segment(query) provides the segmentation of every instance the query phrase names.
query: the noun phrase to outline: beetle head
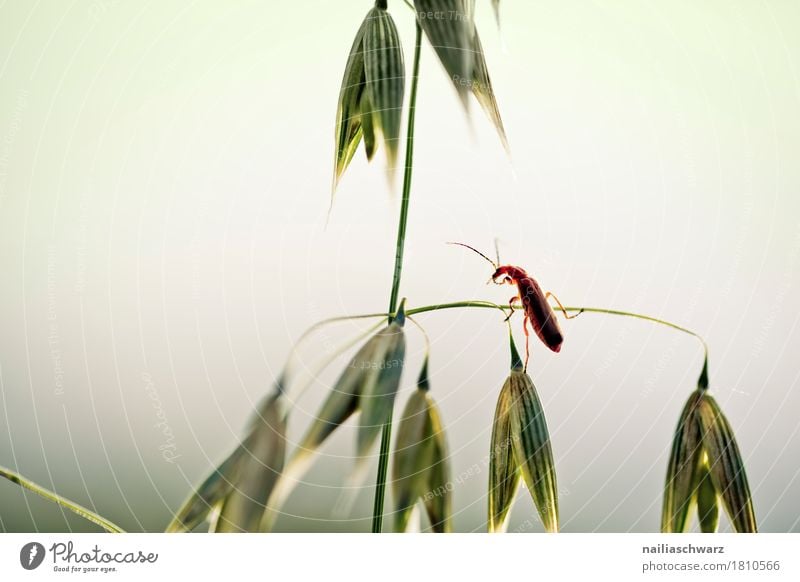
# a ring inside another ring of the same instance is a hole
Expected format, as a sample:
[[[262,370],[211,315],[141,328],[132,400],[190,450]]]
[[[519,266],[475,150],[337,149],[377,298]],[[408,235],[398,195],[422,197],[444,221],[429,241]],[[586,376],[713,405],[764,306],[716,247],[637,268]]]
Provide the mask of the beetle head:
[[[497,267],[490,280],[492,282],[498,285],[507,284],[513,284],[513,279],[510,273],[510,267],[506,266]]]

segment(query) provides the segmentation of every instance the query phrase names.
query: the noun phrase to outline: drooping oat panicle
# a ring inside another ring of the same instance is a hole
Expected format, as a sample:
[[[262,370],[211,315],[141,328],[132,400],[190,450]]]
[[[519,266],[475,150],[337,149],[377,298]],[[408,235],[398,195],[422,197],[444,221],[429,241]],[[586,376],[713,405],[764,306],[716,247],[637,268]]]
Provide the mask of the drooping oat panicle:
[[[489,508],[489,532],[500,532],[506,530],[509,511],[521,476],[524,480],[546,531],[557,532],[559,528],[558,497],[556,475],[549,435],[542,406],[531,378],[524,370],[512,338],[511,337],[512,368],[509,376],[503,386],[498,400],[492,434],[492,447],[490,453]]]
[[[264,509],[264,505],[282,469],[285,451],[286,419],[282,394],[278,392],[268,398],[259,409],[249,428],[248,433],[241,443],[221,465],[189,496],[166,529],[167,533],[191,531],[204,520],[211,521],[210,531],[256,531]]]
[[[404,307],[402,303],[392,323],[371,337],[356,354],[339,377],[315,418],[305,434],[281,475],[267,502],[267,508],[260,526],[260,530],[269,530],[277,517],[277,513],[296,484],[313,462],[316,451],[331,434],[357,411],[362,412],[357,437],[357,453],[360,464],[374,444],[383,426],[389,419],[400,381],[405,354],[405,338],[403,328],[405,320]]]
[[[377,2],[375,7],[369,11],[355,37],[345,69],[337,107],[336,128],[336,150],[333,187],[334,191],[357,149],[363,136],[367,158],[371,161],[380,140],[386,149],[390,170],[396,166],[405,82],[405,68],[400,38],[393,20],[387,11],[385,2]]]
[[[484,52],[474,20],[474,0],[414,0],[418,20],[457,92],[465,109],[469,109],[469,93],[472,92],[495,127],[505,149],[510,150],[485,60]]]
[[[428,362],[426,357],[418,383],[417,389],[408,400],[398,427],[392,471],[395,511],[394,530],[401,533],[407,530],[410,518],[418,502],[422,499],[433,531],[439,533],[450,531],[451,491],[449,480],[449,463],[444,429],[438,409],[429,393]]]
[[[687,531],[689,514],[693,507],[697,509],[701,532],[715,532],[718,525],[720,500],[735,530],[741,533],[757,532],[757,528],[751,496],[743,462],[731,427],[715,400],[707,392],[706,372],[701,377],[701,387],[693,392],[684,408],[675,433],[665,487],[661,529],[664,533],[678,533]]]

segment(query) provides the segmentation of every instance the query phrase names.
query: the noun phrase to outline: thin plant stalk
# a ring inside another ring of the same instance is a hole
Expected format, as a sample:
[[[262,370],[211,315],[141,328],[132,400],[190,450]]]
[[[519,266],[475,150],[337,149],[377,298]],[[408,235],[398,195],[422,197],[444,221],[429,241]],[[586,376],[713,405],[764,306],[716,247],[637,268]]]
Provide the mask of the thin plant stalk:
[[[401,206],[398,228],[393,279],[389,304],[389,320],[390,324],[397,307],[407,226],[413,165],[414,130],[415,122],[415,111],[419,73],[422,31],[419,21],[415,19],[416,31],[415,48],[407,124],[406,147]],[[373,512],[372,533],[380,533],[382,529],[386,479],[388,467],[393,411],[390,411],[389,417],[382,430],[377,478]]]
[[[407,227],[413,164],[413,158],[416,102],[419,76],[419,69],[422,29],[417,20],[416,25],[416,36],[413,68],[407,125],[406,147],[401,207],[398,228],[393,279],[389,304],[389,314],[393,314],[396,310],[399,296],[399,290],[402,271],[405,240]]]
[[[672,328],[692,336],[699,340],[704,350],[704,364],[698,382],[698,387],[702,390],[708,389],[708,345],[702,336],[695,332],[684,327],[662,319],[647,315],[624,311],[604,308],[567,306],[562,309],[568,312],[583,312],[622,316],[652,322]],[[425,306],[407,310],[407,316],[438,310],[466,308],[488,308],[504,310],[522,309],[522,306],[499,305],[491,302],[478,300],[479,301],[462,301]]]
[[[583,312],[616,315],[634,318],[661,324],[683,332],[697,338],[702,344],[706,355],[708,351],[706,343],[700,335],[686,328],[668,321],[647,315],[619,310],[589,307],[571,306],[567,306],[563,309],[568,312]],[[407,310],[406,315],[413,315],[433,311],[448,309],[467,308],[488,308],[506,310],[512,309],[507,305],[501,305],[489,301],[477,300],[462,301],[424,306]],[[522,310],[522,305],[514,305],[513,309]],[[372,317],[382,314],[371,314]]]
[[[622,316],[652,322],[672,328],[692,336],[699,340],[704,350],[704,364],[698,382],[698,387],[702,390],[708,389],[708,345],[702,336],[692,330],[662,319],[647,315],[624,311],[604,308],[567,306],[562,309],[568,312],[583,312]],[[505,310],[522,309],[522,306],[513,306],[501,305],[486,301],[461,301],[456,302],[425,306],[408,310],[406,314],[410,316],[415,314],[446,309],[469,308],[488,308]]]
[[[81,505],[43,487],[23,477],[16,472],[0,465],[0,476],[27,489],[48,500],[60,506],[65,508],[89,521],[94,523],[110,533],[124,533],[124,530],[115,524]]]

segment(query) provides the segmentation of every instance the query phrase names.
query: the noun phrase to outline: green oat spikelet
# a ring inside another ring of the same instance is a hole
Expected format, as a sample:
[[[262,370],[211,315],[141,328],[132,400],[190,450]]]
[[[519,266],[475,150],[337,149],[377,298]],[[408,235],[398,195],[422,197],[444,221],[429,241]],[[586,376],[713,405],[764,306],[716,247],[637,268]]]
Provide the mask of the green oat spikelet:
[[[390,172],[396,167],[401,125],[401,118],[405,84],[405,68],[400,38],[393,20],[387,11],[385,1],[378,1],[366,16],[357,33],[347,61],[338,100],[336,120],[336,150],[332,191],[335,191],[363,136],[367,159],[372,160],[380,140],[386,149]]]
[[[468,110],[468,88],[464,85],[460,85],[458,81],[472,78],[473,62],[475,58],[473,40],[475,28],[472,18],[473,8],[469,0],[414,0],[418,21],[445,70],[453,82],[464,107]]]
[[[702,454],[702,449],[700,427],[697,421],[697,409],[703,393],[696,390],[689,398],[682,411],[674,437],[667,474],[662,513],[661,531],[667,533],[685,532],[687,528],[689,512],[694,502],[696,475]]]
[[[743,533],[756,533],[757,526],[750,492],[743,461],[731,426],[714,398],[707,393],[707,366],[705,363],[698,389],[690,395],[682,413],[674,437],[665,486],[661,528],[663,533],[679,533],[687,531],[690,511],[696,507],[701,531],[712,532],[717,531],[720,504],[724,507],[736,532]]]
[[[403,330],[405,317],[402,303],[399,314],[387,328],[375,336],[376,341],[373,354],[367,353],[355,358],[351,366],[362,367],[361,374],[356,373],[350,382],[354,381],[360,388],[359,393],[360,424],[357,436],[357,456],[362,457],[366,456],[382,430],[383,426],[391,417],[395,398],[400,382],[405,355],[405,338]]]
[[[418,382],[417,390],[410,396],[399,424],[393,458],[392,474],[395,508],[394,531],[406,532],[411,517],[419,500],[423,501],[433,532],[444,533],[451,531],[450,519],[451,513],[451,489],[449,485],[449,464],[446,440],[439,410],[429,393],[428,360],[426,356]]]
[[[521,477],[512,446],[511,421],[512,392],[510,386],[510,377],[501,390],[496,406],[491,439],[488,500],[489,504],[488,527],[489,532],[503,532],[507,526],[507,516],[514,501]]]
[[[283,469],[286,453],[286,415],[276,395],[268,405],[262,408],[251,424],[251,435],[246,444],[246,450],[238,468],[238,474],[233,488],[223,500],[212,526],[214,531],[223,533],[242,532],[257,532],[268,497],[278,480]]]
[[[474,0],[414,0],[418,21],[455,88],[465,110],[469,111],[469,95],[471,91],[495,127],[506,151],[510,150],[485,60],[484,52],[474,20]]]
[[[189,532],[205,520],[210,522],[210,531],[240,532],[245,531],[257,531],[265,507],[265,503],[281,472],[285,456],[286,434],[286,416],[282,393],[277,391],[262,404],[251,422],[247,435],[232,453],[196,489],[184,503],[166,529],[168,533]]]
[[[246,451],[245,444],[240,444],[219,467],[214,470],[192,493],[175,515],[165,531],[167,533],[182,533],[192,531],[195,527],[208,518],[212,512],[217,511],[224,498],[232,488],[242,459]]]
[[[558,499],[556,475],[549,435],[542,406],[531,378],[525,371],[513,340],[510,335],[512,360],[511,371],[501,390],[496,408],[490,453],[489,500],[488,528],[490,532],[503,532],[507,527],[508,517],[520,479],[524,479],[536,507],[545,530],[549,532],[557,532],[559,528]]]
[[[514,404],[511,408],[511,422],[514,453],[521,470],[523,478],[534,501],[545,529],[549,532],[557,532],[559,519],[558,512],[556,476],[549,436],[543,409],[530,376],[525,372],[512,371],[511,385],[513,392]]]
[[[449,491],[451,487],[449,463],[449,455],[441,422],[438,430],[434,429],[436,435],[440,436],[435,443],[433,460],[428,478],[428,493],[423,497],[423,501],[432,531],[436,533],[448,533],[452,531],[451,521],[452,509],[452,496]]]
[[[497,102],[483,54],[483,49],[479,38],[476,34],[473,40],[477,56],[474,61],[473,76],[473,81],[471,85],[472,92],[495,127],[502,144],[506,152],[510,152],[510,148]]]
[[[708,458],[708,462],[710,479],[735,530],[740,533],[755,533],[757,529],[751,495],[742,458],[732,428],[713,397],[705,393],[699,411],[699,420],[703,436],[703,445]]]

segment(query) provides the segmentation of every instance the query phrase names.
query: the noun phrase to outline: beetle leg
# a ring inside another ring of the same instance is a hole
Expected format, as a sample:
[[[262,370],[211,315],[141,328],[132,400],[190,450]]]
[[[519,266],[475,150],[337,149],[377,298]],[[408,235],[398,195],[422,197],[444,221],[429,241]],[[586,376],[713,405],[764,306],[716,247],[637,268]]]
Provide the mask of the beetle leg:
[[[527,371],[527,367],[529,358],[529,332],[528,328],[529,318],[526,313],[523,323],[523,329],[525,336],[525,354],[524,371]]]
[[[583,313],[583,308],[577,313],[571,316],[569,315],[564,307],[556,296],[550,292],[545,293],[545,299],[552,297],[555,301],[566,319],[572,319]]]
[[[507,322],[513,315],[515,311],[514,310],[514,303],[518,301],[520,299],[519,296],[520,295],[516,295],[511,298],[510,299],[508,303],[510,310],[510,311],[509,315],[505,318],[504,322]]]

